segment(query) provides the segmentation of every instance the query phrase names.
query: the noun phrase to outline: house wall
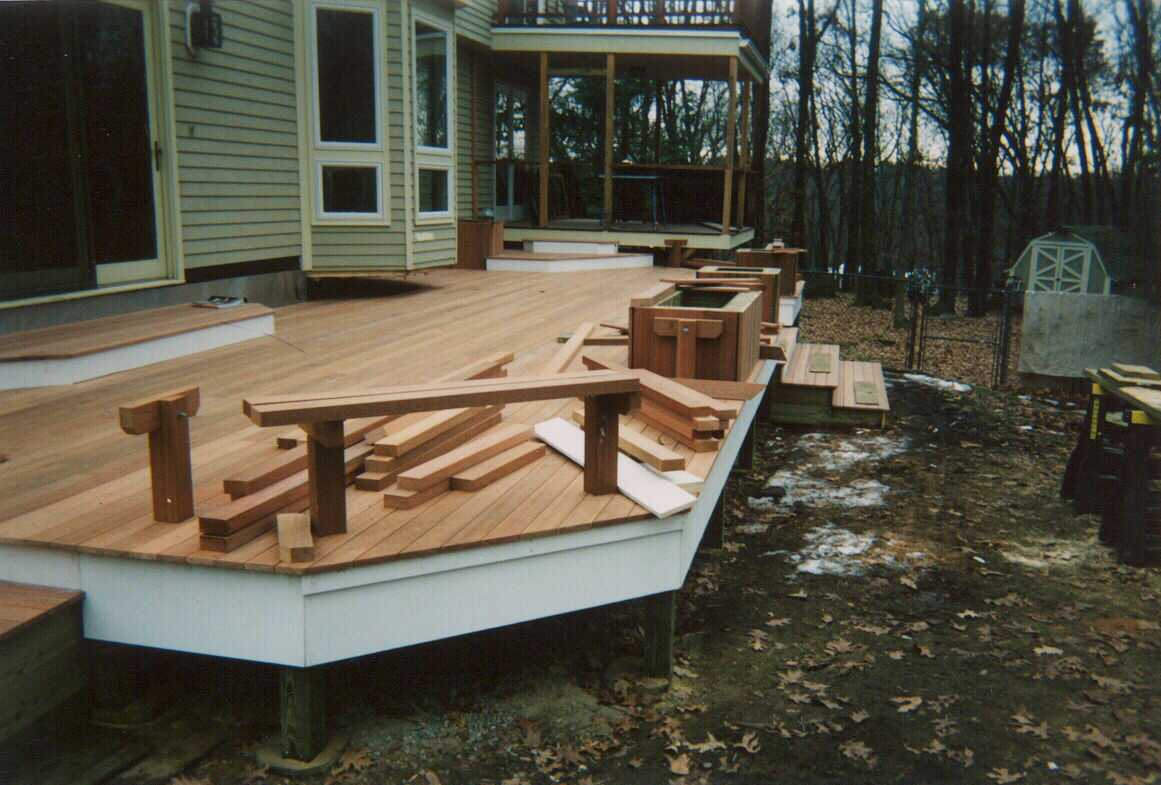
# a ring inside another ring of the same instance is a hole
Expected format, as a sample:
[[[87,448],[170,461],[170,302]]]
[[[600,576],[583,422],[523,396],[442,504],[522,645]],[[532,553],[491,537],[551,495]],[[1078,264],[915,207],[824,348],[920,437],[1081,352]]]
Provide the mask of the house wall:
[[[491,42],[491,25],[497,9],[497,0],[467,0],[455,10],[455,23],[458,34],[479,44],[490,46]]]
[[[214,7],[222,15],[225,46],[219,50],[200,50],[194,59],[184,47],[185,21],[184,3],[170,3],[169,26],[178,163],[179,218],[185,269],[298,257],[302,250],[295,82],[293,12],[291,0],[220,0]]]
[[[457,123],[457,201],[458,217],[465,220],[474,217],[472,213],[472,160],[491,160],[495,156],[494,125],[495,95],[493,70],[489,53],[461,40],[458,47],[458,88]],[[480,210],[494,206],[495,171],[492,166],[480,166],[477,171],[477,197]],[[472,146],[473,121],[475,125],[474,149]]]

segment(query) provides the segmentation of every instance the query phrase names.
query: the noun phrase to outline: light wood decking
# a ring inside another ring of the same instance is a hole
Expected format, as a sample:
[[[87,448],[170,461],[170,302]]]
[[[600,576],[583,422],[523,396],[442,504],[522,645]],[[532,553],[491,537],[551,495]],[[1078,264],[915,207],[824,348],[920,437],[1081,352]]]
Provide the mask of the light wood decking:
[[[321,571],[648,518],[648,513],[621,495],[588,496],[583,493],[581,469],[553,452],[480,492],[449,491],[411,510],[384,509],[381,494],[348,488],[348,533],[318,539],[314,562],[281,564],[273,530],[227,555],[199,549],[197,523],[163,524],[151,520],[146,443],[118,432],[116,406],[182,385],[201,385],[201,411],[192,421],[195,503],[199,511],[227,501],[221,481],[242,468],[277,454],[273,432],[252,427],[240,412],[243,397],[312,390],[369,388],[375,384],[421,382],[499,349],[518,353],[510,374],[535,373],[558,348],[553,338],[586,319],[623,320],[629,297],[673,271],[642,269],[557,276],[441,270],[416,277],[431,289],[382,299],[307,303],[278,310],[281,334],[68,387],[0,393],[0,450],[11,458],[0,466],[0,497],[7,499],[0,523],[0,543],[37,545],[132,558],[293,573]],[[531,424],[555,415],[568,418],[573,400],[508,406],[504,420]],[[665,438],[665,444],[689,458],[689,471],[705,477],[717,453],[696,454]],[[588,347],[586,352],[624,363],[624,347]],[[660,435],[630,417],[626,425],[656,439]]]

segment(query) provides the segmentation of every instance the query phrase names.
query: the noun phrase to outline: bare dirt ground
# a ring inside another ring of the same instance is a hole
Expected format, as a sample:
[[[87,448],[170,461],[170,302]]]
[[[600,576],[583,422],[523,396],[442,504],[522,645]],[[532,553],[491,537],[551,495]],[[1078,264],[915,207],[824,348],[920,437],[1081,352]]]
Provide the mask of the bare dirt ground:
[[[630,603],[341,664],[330,671],[332,726],[351,740],[341,764],[312,782],[453,784],[658,783],[1150,783],[1161,773],[1159,577],[1155,571],[1121,567],[1095,539],[1096,520],[1075,515],[1057,497],[1057,484],[1081,414],[1072,404],[978,390],[959,392],[895,378],[890,391],[896,415],[886,431],[819,433],[762,427],[754,470],[737,473],[729,488],[728,548],[700,556],[680,596],[676,676],[669,690],[638,675],[634,660],[641,648],[640,608]],[[188,710],[226,728],[226,742],[174,782],[187,785],[283,782],[251,764],[253,746],[275,732],[274,680],[266,669],[215,663],[200,672],[201,695]]]

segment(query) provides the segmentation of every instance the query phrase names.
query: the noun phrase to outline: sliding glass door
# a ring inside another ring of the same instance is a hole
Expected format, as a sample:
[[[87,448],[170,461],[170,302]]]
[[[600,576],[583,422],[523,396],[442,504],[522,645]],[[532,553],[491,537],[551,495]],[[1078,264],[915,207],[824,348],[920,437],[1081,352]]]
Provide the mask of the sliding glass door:
[[[161,164],[153,69],[153,7],[148,1],[89,2],[0,2],[0,107],[0,193],[0,300],[162,277],[168,272],[162,255],[160,195]]]

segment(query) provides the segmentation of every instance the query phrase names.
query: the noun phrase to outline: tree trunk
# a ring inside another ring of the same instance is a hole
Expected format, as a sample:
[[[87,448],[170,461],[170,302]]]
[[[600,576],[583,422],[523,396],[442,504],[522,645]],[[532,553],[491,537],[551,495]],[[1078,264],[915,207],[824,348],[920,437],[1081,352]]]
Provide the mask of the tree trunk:
[[[948,156],[946,175],[946,209],[942,285],[938,308],[945,312],[954,312],[957,274],[962,260],[965,216],[964,188],[970,174],[971,138],[970,74],[965,73],[964,60],[968,21],[964,0],[949,0],[948,85],[949,89]]]
[[[859,198],[861,214],[861,222],[858,239],[858,254],[862,272],[866,274],[876,274],[880,272],[878,263],[876,241],[876,179],[879,81],[879,65],[883,4],[882,0],[873,0],[870,35],[866,73],[862,131],[863,137]],[[859,304],[874,304],[877,287],[860,279],[857,300]]]

